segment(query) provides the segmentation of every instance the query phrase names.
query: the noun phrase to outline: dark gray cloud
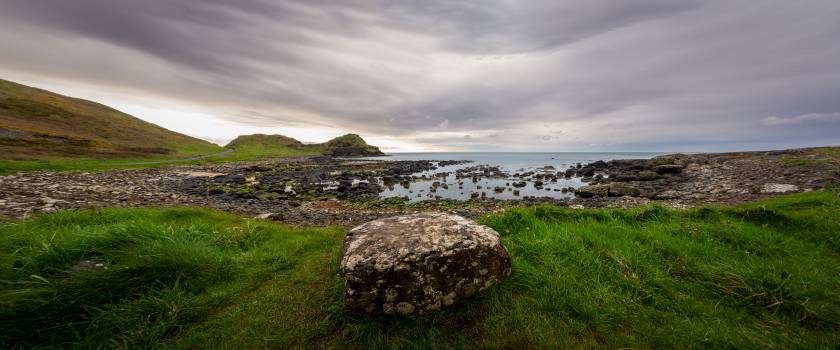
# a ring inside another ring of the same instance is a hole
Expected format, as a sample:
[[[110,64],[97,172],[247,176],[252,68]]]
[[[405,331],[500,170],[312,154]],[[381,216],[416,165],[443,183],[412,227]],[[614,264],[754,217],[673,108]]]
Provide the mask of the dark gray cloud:
[[[659,149],[672,150],[785,147],[840,142],[840,78],[840,2],[829,0],[798,1],[650,0],[619,2],[602,0],[556,1],[360,1],[356,2],[196,0],[155,1],[103,0],[4,0],[0,2],[0,65],[6,70],[80,82],[108,89],[127,89],[139,95],[165,97],[219,111],[225,118],[254,125],[326,126],[451,148],[488,150]]]

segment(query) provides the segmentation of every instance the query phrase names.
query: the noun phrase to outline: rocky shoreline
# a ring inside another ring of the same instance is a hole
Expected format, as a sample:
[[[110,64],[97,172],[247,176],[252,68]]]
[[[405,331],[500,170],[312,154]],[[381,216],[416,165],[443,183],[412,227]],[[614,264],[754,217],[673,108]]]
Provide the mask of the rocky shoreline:
[[[349,226],[390,215],[428,211],[442,211],[473,218],[509,207],[547,203],[576,207],[631,207],[655,202],[674,207],[688,207],[713,203],[740,203],[780,194],[816,190],[840,183],[840,153],[836,147],[763,152],[751,152],[661,156],[650,159],[613,160],[574,165],[568,169],[542,169],[538,172],[507,173],[494,166],[465,164],[461,161],[374,161],[321,157],[278,159],[267,161],[96,172],[29,172],[0,177],[0,217],[20,218],[61,209],[84,209],[112,207],[159,206],[201,206],[266,218],[293,225],[338,225]],[[514,193],[524,186],[538,188],[565,178],[577,178],[586,185],[579,188],[568,188],[569,198],[530,196],[509,200],[487,198],[487,193],[499,192]],[[380,193],[389,188],[445,177],[450,174],[453,181],[434,181],[425,195],[429,200],[409,204],[409,198],[380,198]],[[505,185],[473,191],[467,201],[448,200],[434,194],[437,189],[462,187],[464,183],[490,179],[505,179]],[[443,174],[436,172],[439,168],[459,164],[465,165],[456,171]]]

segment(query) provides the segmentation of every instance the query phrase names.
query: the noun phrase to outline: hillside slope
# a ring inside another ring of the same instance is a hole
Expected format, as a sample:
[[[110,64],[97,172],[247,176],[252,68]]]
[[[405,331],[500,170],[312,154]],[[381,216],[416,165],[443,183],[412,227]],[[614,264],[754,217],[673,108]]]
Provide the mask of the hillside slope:
[[[236,149],[237,154],[257,155],[278,157],[293,156],[321,155],[340,156],[375,156],[384,154],[377,147],[367,144],[359,135],[349,134],[341,136],[320,144],[304,144],[296,139],[280,135],[272,135],[255,134],[239,136],[224,147]]]
[[[221,147],[205,141],[174,132],[97,103],[61,95],[0,79],[0,159],[13,160],[35,160],[57,158],[92,158],[97,159],[120,158],[180,157],[219,152]]]

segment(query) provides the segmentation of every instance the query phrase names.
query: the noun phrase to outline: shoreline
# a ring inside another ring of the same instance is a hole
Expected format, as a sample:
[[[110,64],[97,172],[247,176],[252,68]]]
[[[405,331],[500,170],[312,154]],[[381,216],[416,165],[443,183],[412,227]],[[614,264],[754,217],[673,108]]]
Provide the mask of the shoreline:
[[[382,160],[359,162],[359,158],[349,159],[316,157],[107,171],[95,173],[38,171],[0,177],[0,217],[23,218],[39,213],[65,209],[93,209],[109,207],[199,206],[270,219],[295,226],[352,225],[385,216],[423,211],[445,211],[473,218],[508,208],[545,204],[591,208],[614,207],[629,208],[654,203],[676,208],[694,207],[709,204],[737,204],[788,193],[811,191],[837,185],[840,181],[840,148],[808,148],[788,150],[664,155],[648,159],[627,159],[595,162],[566,169],[554,169],[545,173],[510,174],[493,167],[466,167],[469,171],[449,173],[448,178],[463,182],[488,178],[503,178],[510,186],[495,191],[515,192],[518,180],[530,187],[568,179],[579,179],[583,185],[573,198],[524,197],[516,200],[497,200],[478,197],[463,202],[438,198],[412,204],[398,198],[380,198],[379,194],[388,186],[404,186],[421,181],[430,182],[430,177],[416,176],[422,172],[433,173],[438,167],[464,163],[460,161],[449,162]],[[584,196],[581,189],[599,185],[602,192]],[[437,186],[458,186],[458,182],[440,182]],[[494,189],[481,188],[485,193]]]

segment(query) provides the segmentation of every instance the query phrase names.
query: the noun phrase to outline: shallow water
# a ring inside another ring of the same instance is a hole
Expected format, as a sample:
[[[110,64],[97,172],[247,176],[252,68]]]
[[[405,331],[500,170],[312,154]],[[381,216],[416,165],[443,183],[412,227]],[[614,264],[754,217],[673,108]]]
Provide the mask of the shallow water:
[[[433,161],[454,160],[469,160],[473,163],[444,166],[432,171],[416,173],[416,177],[426,175],[430,179],[411,182],[407,188],[397,183],[380,193],[380,198],[407,197],[413,202],[437,199],[469,200],[474,192],[480,197],[492,198],[506,200],[521,199],[527,196],[556,198],[560,199],[574,197],[573,192],[562,192],[562,188],[577,188],[585,184],[580,177],[566,179],[561,176],[555,182],[545,181],[543,186],[536,186],[533,178],[517,178],[513,174],[533,171],[539,173],[552,173],[561,172],[578,163],[586,164],[599,160],[652,158],[663,153],[633,152],[613,152],[605,153],[583,152],[557,152],[553,153],[397,153],[390,156],[364,158],[380,160],[429,160]],[[496,166],[512,176],[501,178],[479,178],[476,183],[470,178],[456,179],[455,170],[476,166],[477,165]],[[526,183],[525,187],[515,188],[512,184],[521,181]],[[442,172],[451,173],[444,177],[433,177]],[[495,187],[504,187],[501,192],[496,192]],[[439,182],[441,186],[434,186],[434,182]]]

